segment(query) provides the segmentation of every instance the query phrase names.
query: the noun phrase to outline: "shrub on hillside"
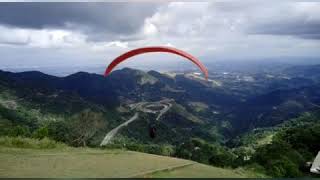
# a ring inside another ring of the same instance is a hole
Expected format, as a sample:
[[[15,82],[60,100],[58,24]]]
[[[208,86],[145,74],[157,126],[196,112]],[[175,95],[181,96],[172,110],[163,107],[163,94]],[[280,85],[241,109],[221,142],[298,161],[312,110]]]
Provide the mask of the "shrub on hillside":
[[[41,127],[39,128],[32,133],[32,137],[38,139],[42,139],[46,137],[48,137],[49,133],[48,132],[48,128],[46,127]]]
[[[210,144],[205,141],[200,139],[194,138],[187,142],[185,142],[178,146],[176,151],[175,156],[186,159],[190,159],[199,162],[216,166],[224,167],[227,166],[232,166],[235,156],[224,148],[219,145]]]
[[[31,135],[29,128],[25,126],[21,126],[19,125],[14,127],[8,132],[8,136],[16,137],[20,136],[21,137],[30,137],[30,133]]]
[[[40,140],[36,139],[21,137],[0,137],[0,146],[10,147],[21,148],[41,149],[46,149],[59,148],[66,147],[66,145],[47,138],[44,138]]]
[[[305,159],[294,149],[293,149],[291,145],[286,142],[281,140],[276,140],[278,141],[275,141],[271,144],[269,144],[259,147],[253,157],[252,161],[258,163],[263,166],[266,170],[268,174],[274,177],[294,177],[301,176],[302,174],[299,169],[299,168],[303,163],[304,165]]]
[[[128,144],[127,146],[126,144],[126,149],[134,151],[137,151],[147,153],[160,155],[167,156],[172,156],[174,154],[175,150],[172,146],[168,145],[158,145],[152,144],[152,145],[134,144]]]

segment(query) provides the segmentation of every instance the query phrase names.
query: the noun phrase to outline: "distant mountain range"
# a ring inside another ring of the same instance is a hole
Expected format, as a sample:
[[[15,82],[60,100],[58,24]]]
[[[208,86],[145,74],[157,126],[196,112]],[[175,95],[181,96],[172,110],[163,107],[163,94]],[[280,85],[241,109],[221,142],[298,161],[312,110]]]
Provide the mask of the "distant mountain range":
[[[264,79],[251,86],[248,82],[238,82],[237,87],[245,86],[248,90],[235,93],[233,85],[217,86],[211,81],[207,82],[199,78],[185,74],[169,74],[152,71],[147,72],[126,68],[115,71],[108,77],[103,77],[102,75],[80,72],[64,77],[57,77],[34,71],[15,73],[0,71],[0,89],[2,93],[8,91],[23,102],[28,104],[28,108],[36,108],[45,113],[64,114],[71,115],[87,108],[92,108],[98,111],[113,111],[116,120],[110,120],[113,127],[120,123],[123,113],[118,111],[119,107],[125,107],[129,104],[144,101],[156,101],[166,98],[175,100],[175,108],[164,116],[162,124],[165,133],[171,136],[175,134],[194,136],[221,142],[257,127],[267,127],[274,126],[302,113],[318,109],[320,104],[320,76],[320,66],[297,66],[284,69],[281,74],[289,77],[286,79],[270,79],[272,86],[266,86]],[[123,135],[139,140],[139,134],[124,130]],[[137,128],[147,126],[148,115],[145,120],[131,126]],[[199,122],[193,122],[188,119],[187,113],[197,118]],[[264,90],[258,93],[254,93],[257,86],[262,86]],[[279,72],[262,72],[277,77]],[[253,78],[259,79],[262,74],[254,74]],[[165,142],[172,143],[175,141],[166,139]],[[215,77],[211,76],[212,81]]]

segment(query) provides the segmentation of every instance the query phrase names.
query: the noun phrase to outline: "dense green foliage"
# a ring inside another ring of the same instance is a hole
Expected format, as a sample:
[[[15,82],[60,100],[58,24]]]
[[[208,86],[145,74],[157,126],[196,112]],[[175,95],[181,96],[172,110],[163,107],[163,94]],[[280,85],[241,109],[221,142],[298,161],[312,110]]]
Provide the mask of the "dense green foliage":
[[[126,145],[126,149],[134,151],[136,151],[148,153],[161,155],[168,156],[172,156],[174,153],[174,147],[169,145],[158,145],[154,144],[150,145],[140,144],[128,144],[130,145]]]
[[[29,138],[21,137],[11,137],[4,136],[0,137],[0,146],[11,147],[22,148],[41,149],[45,149],[62,148],[67,147],[65,144],[46,138],[41,139],[41,140]]]
[[[38,114],[32,115],[28,110],[21,107],[17,110],[8,109],[0,105],[0,125],[1,129],[0,136],[20,137],[24,137],[40,139],[49,138],[59,142],[63,142],[73,146],[78,146],[97,145],[97,142],[94,142],[94,136],[100,136],[106,131],[107,125],[106,117],[102,113],[87,109],[84,110],[71,116],[66,116],[65,118],[61,118],[53,120],[43,121],[45,120],[39,121],[38,118]]]
[[[197,139],[194,138],[189,141],[183,143],[177,147],[175,155],[180,158],[189,159],[203,163],[223,167],[228,166],[232,166],[232,164],[235,158],[235,156],[226,149],[221,146],[217,144],[211,144],[204,141],[205,140]]]
[[[310,168],[306,167],[306,162],[312,162],[314,158],[320,149],[319,138],[320,140],[320,126],[319,117],[314,115],[305,115],[297,119],[299,123],[292,122],[290,127],[288,125],[280,130],[273,138],[272,143],[261,146],[257,148],[251,161],[259,164],[264,167],[269,175],[276,177],[295,177],[307,175]],[[314,117],[314,120],[318,119],[318,121],[311,121]]]
[[[40,127],[40,128],[34,131],[32,135],[32,137],[38,139],[42,139],[49,136],[48,128],[46,127]]]
[[[258,148],[255,153],[252,161],[256,162],[266,168],[267,173],[272,176],[277,177],[296,177],[302,175],[299,169],[300,165],[303,165],[304,161],[304,158],[295,150],[287,143],[283,141],[275,141],[271,144],[269,144]]]
[[[160,121],[154,122],[155,116],[147,113],[140,113],[139,120],[120,130],[113,142],[108,148],[125,148],[129,150],[183,158],[211,165],[223,167],[234,167],[245,166],[274,177],[296,177],[309,175],[304,168],[305,163],[313,160],[315,155],[320,149],[320,132],[319,115],[310,113],[292,120],[303,112],[314,111],[319,103],[319,86],[315,85],[303,87],[293,86],[298,82],[303,85],[304,80],[290,82],[279,80],[276,84],[284,84],[285,89],[277,88],[273,89],[265,84],[265,79],[257,80],[255,86],[250,85],[243,89],[241,82],[237,82],[236,93],[229,89],[227,84],[223,84],[223,88],[213,88],[204,83],[179,75],[174,78],[170,78],[156,72],[144,73],[135,70],[126,69],[114,72],[108,79],[98,75],[83,73],[79,73],[63,78],[54,77],[37,72],[21,73],[10,73],[0,72],[0,136],[13,139],[1,139],[0,143],[14,146],[32,148],[51,147],[55,146],[53,142],[61,142],[73,146],[87,146],[98,147],[106,133],[132,116],[134,112],[125,106],[129,104],[144,101],[157,101],[164,98],[171,98],[175,100],[171,109],[163,115]],[[148,129],[151,123],[157,126],[157,136],[153,139],[149,138]],[[30,145],[34,139],[41,141],[44,145]],[[116,110],[121,101],[124,111]],[[249,96],[251,92],[255,96]]]

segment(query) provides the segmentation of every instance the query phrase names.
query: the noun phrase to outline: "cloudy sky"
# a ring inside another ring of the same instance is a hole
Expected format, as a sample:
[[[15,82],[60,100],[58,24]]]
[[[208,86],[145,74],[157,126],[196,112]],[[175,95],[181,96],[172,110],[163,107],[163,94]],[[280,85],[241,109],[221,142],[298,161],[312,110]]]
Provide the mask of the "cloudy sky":
[[[252,59],[261,60],[271,58],[298,58],[302,57],[313,58],[320,58],[320,3],[314,2],[282,2],[256,3],[247,1],[246,3],[236,2],[200,2],[196,3],[192,2],[182,3],[177,2],[157,3],[33,3],[0,3],[0,67],[29,66],[61,66],[106,64],[118,55],[128,50],[142,46],[161,45],[173,46],[189,52],[206,62],[222,59]],[[140,59],[138,64],[151,64],[155,65],[163,63],[174,62],[179,59],[169,55],[143,55],[135,59]],[[131,61],[126,65],[130,66]]]

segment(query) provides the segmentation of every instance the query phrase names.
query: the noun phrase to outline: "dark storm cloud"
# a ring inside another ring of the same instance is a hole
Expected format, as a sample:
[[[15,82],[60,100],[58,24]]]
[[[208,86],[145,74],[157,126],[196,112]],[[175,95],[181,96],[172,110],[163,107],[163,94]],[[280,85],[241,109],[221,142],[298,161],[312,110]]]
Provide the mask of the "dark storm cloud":
[[[248,2],[238,2],[234,3],[226,2],[219,2],[211,4],[211,8],[216,12],[223,14],[226,19],[228,18],[235,19],[241,17],[246,20],[243,26],[245,30],[248,34],[277,35],[292,36],[300,38],[309,39],[320,39],[320,12],[319,14],[320,8],[319,3],[305,2],[288,2],[286,1],[274,3],[264,2],[246,1]]]
[[[125,34],[125,35],[135,33],[143,24],[145,18],[152,15],[160,4],[152,3],[0,3],[0,24],[18,27],[27,28],[39,29],[51,27],[54,28],[73,28],[97,36],[104,33]]]
[[[309,22],[301,20],[302,21],[286,22],[273,23],[267,24],[263,24],[257,25],[251,29],[250,28],[250,33],[259,34],[281,35],[287,35],[294,36],[307,39],[320,39],[320,21],[318,22]]]

